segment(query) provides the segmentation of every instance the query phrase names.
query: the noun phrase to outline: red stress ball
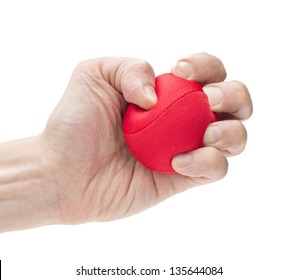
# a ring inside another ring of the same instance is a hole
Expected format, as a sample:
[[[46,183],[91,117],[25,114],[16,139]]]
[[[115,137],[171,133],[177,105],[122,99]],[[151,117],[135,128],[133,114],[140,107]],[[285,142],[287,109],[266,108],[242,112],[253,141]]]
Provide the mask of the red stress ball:
[[[134,156],[142,165],[151,170],[166,173],[175,173],[171,165],[171,161],[175,155],[194,150],[202,147],[204,134],[207,127],[210,123],[216,121],[216,115],[211,111],[207,96],[203,91],[202,87],[198,82],[186,80],[170,74],[164,74],[157,77],[155,83],[158,101],[154,108],[149,110],[145,110],[133,104],[129,104],[126,110],[123,120],[123,132],[126,143],[129,149]]]

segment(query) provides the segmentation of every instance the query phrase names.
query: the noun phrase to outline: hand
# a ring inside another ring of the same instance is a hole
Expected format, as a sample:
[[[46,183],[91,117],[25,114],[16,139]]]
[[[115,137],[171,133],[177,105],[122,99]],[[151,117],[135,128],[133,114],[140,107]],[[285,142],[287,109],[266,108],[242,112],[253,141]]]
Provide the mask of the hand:
[[[167,198],[189,188],[221,179],[227,172],[227,156],[239,154],[245,147],[247,135],[241,121],[248,118],[252,112],[252,104],[247,88],[238,81],[224,82],[226,72],[220,60],[213,56],[203,53],[193,55],[178,61],[172,69],[174,75],[202,83],[213,111],[218,113],[219,121],[209,125],[205,133],[203,148],[176,156],[172,161],[172,165],[178,174],[163,174],[150,171],[137,162],[126,148],[121,129],[121,121],[128,101],[136,104],[145,109],[150,109],[158,102],[154,89],[155,75],[150,65],[141,60],[129,58],[101,58],[80,63],[75,70],[64,95],[49,119],[45,129],[39,136],[0,144],[0,232],[52,224],[71,224],[92,221],[104,221],[116,219],[134,214],[154,205]]]
[[[239,154],[244,148],[246,141],[246,130],[240,121],[249,117],[252,112],[252,103],[247,89],[241,82],[223,82],[226,76],[226,72],[220,60],[208,54],[202,53],[179,60],[172,70],[173,74],[202,83],[207,94],[213,111],[221,113],[221,120],[210,125],[205,133],[204,142],[205,147],[173,158],[172,166],[179,174],[162,174],[150,171],[137,162],[127,149],[121,131],[121,120],[128,102],[134,103],[145,109],[153,107],[157,101],[154,89],[155,76],[152,67],[145,62],[137,59],[117,58],[103,58],[82,62],[75,70],[63,98],[51,116],[41,138],[42,145],[45,149],[51,172],[51,176],[56,195],[61,223],[78,223],[90,221],[103,221],[116,219],[134,214],[154,205],[171,196],[194,186],[216,181],[227,173],[227,163],[226,156]]]

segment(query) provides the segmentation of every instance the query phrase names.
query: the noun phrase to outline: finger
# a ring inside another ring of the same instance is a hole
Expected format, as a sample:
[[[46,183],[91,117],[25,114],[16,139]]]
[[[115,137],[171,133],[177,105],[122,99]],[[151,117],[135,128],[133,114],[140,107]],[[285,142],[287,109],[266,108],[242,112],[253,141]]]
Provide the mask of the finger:
[[[182,175],[194,178],[194,180],[197,184],[202,182],[201,180],[205,181],[210,182],[216,181],[222,178],[226,175],[228,168],[228,163],[224,155],[215,148],[211,147],[205,147],[191,152],[178,155],[173,158],[172,162],[172,166],[176,172]]]
[[[244,149],[246,145],[247,139],[247,132],[245,128],[241,122],[237,120],[227,120],[213,123],[209,125],[205,132],[203,142],[204,146],[209,146],[217,148],[220,151],[226,156],[233,156],[241,153]]]
[[[172,73],[175,75],[185,79],[192,80],[196,81],[202,84],[205,84],[223,81],[226,77],[226,71],[221,60],[216,57],[206,53],[198,53],[179,60],[176,63],[172,68]]]
[[[155,75],[152,67],[145,61],[138,59],[133,59],[124,66],[120,67],[124,70],[118,72],[121,82],[121,89],[123,93],[124,97],[127,102],[135,104],[139,106],[144,109],[150,109],[156,105],[157,101],[157,96],[155,90]]]
[[[100,58],[95,62],[99,67],[100,74],[101,74],[103,79],[116,89],[118,91],[122,93],[126,101],[137,105],[144,109],[150,109],[156,104],[157,100],[157,96],[155,90],[155,75],[152,67],[145,61],[140,59],[132,58]]]
[[[212,111],[220,113],[222,112],[227,113],[232,115],[236,118],[240,120],[244,120],[250,117],[253,111],[251,98],[248,90],[246,86],[242,83],[238,81],[229,81],[229,82],[209,84],[203,88],[204,92],[207,94]]]

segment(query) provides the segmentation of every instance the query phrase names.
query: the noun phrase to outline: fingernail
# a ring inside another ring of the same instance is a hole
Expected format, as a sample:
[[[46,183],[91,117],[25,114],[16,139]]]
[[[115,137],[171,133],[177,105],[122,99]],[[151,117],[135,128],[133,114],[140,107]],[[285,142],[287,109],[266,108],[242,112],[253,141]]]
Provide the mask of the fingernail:
[[[173,162],[174,166],[178,168],[184,168],[188,166],[192,163],[192,157],[191,155],[187,153],[188,154],[182,154],[175,157],[174,156]]]
[[[154,87],[150,86],[145,86],[144,88],[147,99],[148,99],[154,104],[158,103],[157,102],[157,97]]]
[[[207,129],[206,134],[206,136],[208,144],[213,143],[215,143],[221,140],[222,138],[222,132],[220,128],[214,125],[210,125]]]
[[[203,88],[204,91],[208,97],[209,102],[210,106],[215,106],[221,103],[222,101],[222,93],[220,89],[216,87],[212,86],[207,86]]]
[[[175,66],[174,69],[174,74],[180,77],[185,79],[189,78],[192,74],[193,69],[192,68],[191,64],[187,62],[183,61],[178,61]]]

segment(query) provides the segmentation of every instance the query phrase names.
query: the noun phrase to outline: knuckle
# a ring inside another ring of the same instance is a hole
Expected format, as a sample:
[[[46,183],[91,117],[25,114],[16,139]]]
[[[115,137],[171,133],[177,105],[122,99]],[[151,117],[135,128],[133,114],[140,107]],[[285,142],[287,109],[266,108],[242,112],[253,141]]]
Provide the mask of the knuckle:
[[[246,95],[249,93],[247,86],[242,82],[237,80],[235,80],[231,81],[231,82],[235,90],[241,94],[245,96]]]
[[[228,171],[228,161],[222,153],[215,149],[212,154],[211,154],[207,163],[206,164],[206,169],[210,171],[209,177],[212,177],[217,179],[221,179],[226,176],[226,175]]]
[[[230,127],[228,135],[226,137],[223,149],[222,148],[223,153],[227,154],[229,156],[233,156],[239,154],[244,150],[247,140],[247,132],[245,126],[239,121],[235,120],[229,122],[232,122],[232,126]]]
[[[142,59],[135,58],[131,58],[121,67],[120,72],[122,88],[126,101],[130,101],[138,99],[139,93],[142,89],[144,81],[146,81],[150,78],[154,78],[154,75],[150,74],[153,73],[153,69],[150,64],[146,61]]]
[[[226,79],[227,75],[227,73],[223,63],[219,58],[213,55],[209,54],[205,52],[202,53],[202,54],[205,58],[208,64],[212,66],[211,69],[212,73],[216,73],[220,76],[217,78],[222,81]]]
[[[236,137],[233,137],[234,141],[233,142],[233,147],[238,149],[241,151],[245,145],[245,144],[247,140],[247,132],[245,127],[240,121],[236,121],[234,127],[234,136]]]
[[[238,135],[239,135],[238,139],[239,139],[237,144],[238,146],[239,151],[242,152],[244,150],[247,140],[247,131],[245,127],[242,123],[240,123],[240,127],[238,129]]]
[[[227,75],[227,73],[223,63],[218,57],[213,56],[213,63],[214,67],[218,70],[217,71],[220,75],[220,80],[222,80],[222,81],[226,79]]]
[[[226,96],[228,97],[228,101],[230,104],[234,104],[231,106],[234,107],[232,112],[230,113],[235,113],[238,118],[242,120],[248,119],[252,114],[253,112],[253,107],[251,97],[248,89],[246,85],[240,81],[236,80],[234,80],[229,82],[230,89],[229,93]]]
[[[198,53],[197,55],[199,55],[205,58],[207,58],[211,56],[213,56],[208,53],[203,51],[203,52]]]
[[[122,78],[123,80],[134,81],[136,76],[139,77],[144,75],[142,74],[149,74],[154,73],[152,66],[146,61],[142,59],[134,58],[128,58],[125,63],[119,67],[118,72]]]
[[[232,80],[234,81],[231,81],[234,92],[236,92],[242,102],[244,102],[244,104],[248,104],[248,106],[251,102],[251,99],[249,91],[246,85],[242,82],[237,80]]]
[[[241,139],[245,141],[247,140],[247,131],[245,126],[240,122],[239,121],[241,135]]]
[[[246,138],[247,133],[246,130],[245,126],[240,121],[234,120],[233,122],[233,126],[234,134],[238,137],[234,137],[234,139],[239,139],[239,141],[245,140]]]
[[[224,165],[222,165],[222,167],[218,175],[219,180],[220,179],[223,179],[227,174],[228,173],[228,169],[229,165],[227,160],[224,156]]]
[[[152,66],[145,60],[141,59],[134,59],[133,67],[135,70],[136,71],[144,72],[146,73],[153,72]]]
[[[224,157],[222,153],[216,153],[216,155],[214,155],[209,164],[211,165],[209,166],[212,174],[209,176],[215,178],[218,180],[221,179],[225,177],[228,171],[228,162],[225,156]]]

